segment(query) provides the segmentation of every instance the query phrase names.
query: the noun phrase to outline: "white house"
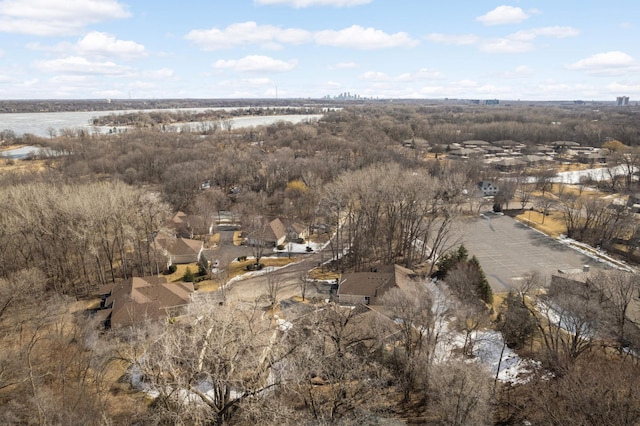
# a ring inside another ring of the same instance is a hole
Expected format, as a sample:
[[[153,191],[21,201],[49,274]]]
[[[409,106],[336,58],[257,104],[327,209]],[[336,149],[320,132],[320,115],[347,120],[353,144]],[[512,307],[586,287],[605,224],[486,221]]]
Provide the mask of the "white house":
[[[498,193],[499,189],[497,185],[490,181],[482,181],[478,183],[478,187],[484,196],[494,196]]]

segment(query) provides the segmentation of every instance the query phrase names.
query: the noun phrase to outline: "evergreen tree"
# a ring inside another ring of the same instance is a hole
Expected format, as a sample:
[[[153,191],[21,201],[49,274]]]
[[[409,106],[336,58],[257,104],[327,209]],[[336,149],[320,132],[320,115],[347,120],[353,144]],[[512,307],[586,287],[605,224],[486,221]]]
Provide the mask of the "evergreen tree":
[[[187,267],[185,272],[182,278],[182,281],[187,282],[193,282],[195,277],[193,273],[190,268],[191,267]]]
[[[531,313],[521,296],[510,291],[503,302],[502,311],[499,315],[500,330],[508,347],[515,350],[523,348],[535,332],[536,325]]]
[[[492,290],[489,284],[485,274],[481,267],[479,262],[475,255],[468,262],[477,270],[477,287],[478,297],[486,303],[491,305],[493,302],[493,295]]]
[[[438,269],[433,275],[439,279],[443,279],[449,271],[456,267],[455,266],[461,262],[467,261],[468,256],[468,252],[466,248],[461,244],[455,252],[451,252],[443,256],[437,263]]]

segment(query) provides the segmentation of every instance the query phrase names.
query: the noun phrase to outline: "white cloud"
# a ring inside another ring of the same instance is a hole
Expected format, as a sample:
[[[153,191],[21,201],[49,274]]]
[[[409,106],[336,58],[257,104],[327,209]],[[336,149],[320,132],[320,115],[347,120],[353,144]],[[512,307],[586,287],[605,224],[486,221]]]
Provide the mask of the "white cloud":
[[[640,70],[640,64],[632,56],[620,51],[610,51],[603,53],[599,53],[580,60],[572,64],[566,65],[566,68],[572,70],[585,71],[590,74],[595,75],[619,75],[631,72],[636,72]]]
[[[374,28],[365,28],[355,25],[338,31],[334,30],[325,30],[314,33],[305,30],[293,28],[284,29],[279,27],[268,25],[258,25],[255,21],[231,24],[224,29],[213,28],[208,30],[192,30],[184,38],[194,42],[205,50],[214,50],[233,47],[246,44],[255,44],[265,48],[278,49],[284,44],[301,44],[314,40],[319,45],[325,45],[369,50],[381,48],[400,47],[413,47],[419,43],[411,38],[408,34],[404,32],[389,34]]]
[[[175,72],[173,69],[165,68],[164,68],[156,70],[144,71],[143,74],[145,77],[157,79],[167,79],[171,78],[175,76]]]
[[[327,87],[332,88],[339,88],[343,86],[340,83],[332,81],[328,81],[326,84]]]
[[[36,67],[42,71],[47,72],[69,74],[89,74],[112,75],[122,75],[131,72],[130,68],[121,66],[109,61],[97,62],[93,62],[81,57],[72,56],[53,60],[35,62]]]
[[[388,34],[383,31],[373,28],[364,28],[358,25],[354,25],[339,31],[327,30],[317,32],[314,37],[317,44],[322,45],[370,50],[382,48],[403,47],[414,47],[419,43],[411,38],[406,32],[400,32],[393,34]]]
[[[555,26],[553,27],[542,27],[519,31],[508,35],[504,37],[483,39],[473,34],[461,35],[450,35],[439,33],[433,33],[426,36],[427,40],[438,43],[450,45],[477,45],[481,51],[489,53],[521,53],[531,51],[536,47],[534,41],[539,37],[565,38],[578,36],[579,32],[576,28]]]
[[[205,50],[214,50],[234,47],[239,45],[248,44],[256,44],[263,47],[275,49],[280,48],[282,44],[300,44],[311,40],[311,33],[305,30],[293,28],[283,29],[275,26],[267,25],[259,25],[255,22],[249,21],[247,22],[231,24],[224,29],[212,28],[208,30],[192,30],[185,37],[186,39],[194,42]]]
[[[144,46],[133,41],[118,40],[112,35],[105,33],[93,31],[87,34],[77,42],[75,49],[78,53],[84,56],[94,56],[107,57],[111,56],[127,58],[133,58],[148,55]]]
[[[574,37],[580,34],[579,30],[571,27],[566,27],[555,26],[551,27],[543,27],[519,31],[508,36],[511,40],[528,41],[534,41],[538,36],[542,36],[556,38],[565,38]]]
[[[361,77],[363,80],[370,81],[388,81],[392,78],[391,77],[385,73],[381,72],[373,71],[368,71],[364,73],[363,73]]]
[[[146,80],[144,81],[137,80],[131,82],[126,86],[131,89],[140,90],[144,91],[156,88],[157,86],[152,82]]]
[[[625,83],[613,82],[606,86],[608,90],[612,93],[621,93],[626,95],[629,94],[636,94],[640,95],[640,83]]]
[[[357,68],[359,65],[355,62],[339,62],[341,63],[337,63],[330,67],[330,68],[335,69],[350,69]]]
[[[76,34],[88,25],[111,19],[121,19],[131,16],[125,6],[116,0],[67,0],[63,1],[41,0],[2,0],[0,4],[0,32],[29,34],[43,36],[59,36]]]
[[[245,88],[250,87],[255,88],[270,87],[275,85],[272,79],[263,77],[258,78],[247,78],[243,79],[229,80],[221,81],[219,85],[226,87],[230,87],[237,88],[235,87]]]
[[[297,63],[294,59],[287,62],[271,58],[272,57],[257,55],[251,55],[237,60],[219,60],[215,62],[214,67],[220,69],[232,69],[241,72],[284,72],[289,71],[296,67]]]
[[[522,78],[530,76],[533,74],[533,69],[525,65],[521,65],[512,70],[508,70],[503,72],[497,73],[496,76],[500,78],[507,79]]]
[[[519,23],[529,18],[531,16],[524,12],[521,8],[517,7],[502,5],[489,12],[484,15],[477,17],[476,20],[488,26]]]
[[[488,53],[521,53],[530,51],[534,49],[534,44],[530,42],[526,41],[513,40],[508,38],[500,38],[496,39],[491,39],[483,41],[480,45],[481,50]]]
[[[467,89],[472,88],[478,87],[480,85],[476,81],[468,79],[462,79],[464,80],[455,81],[451,83],[453,86]]]
[[[439,79],[443,78],[443,74],[439,71],[423,68],[416,71],[404,73],[395,76],[391,76],[383,72],[369,71],[362,74],[361,78],[366,81],[379,82],[412,82],[417,81]]]
[[[304,8],[312,6],[324,6],[345,7],[349,7],[367,4],[373,0],[254,0],[255,3],[265,5],[284,5],[296,8]]]
[[[414,72],[400,74],[397,78],[398,81],[413,81],[424,80],[439,79],[445,77],[442,73],[438,71],[426,68],[422,68]]]
[[[456,35],[450,35],[439,33],[433,33],[426,36],[425,38],[430,41],[442,44],[451,45],[472,45],[477,43],[481,39],[477,36],[472,34]]]

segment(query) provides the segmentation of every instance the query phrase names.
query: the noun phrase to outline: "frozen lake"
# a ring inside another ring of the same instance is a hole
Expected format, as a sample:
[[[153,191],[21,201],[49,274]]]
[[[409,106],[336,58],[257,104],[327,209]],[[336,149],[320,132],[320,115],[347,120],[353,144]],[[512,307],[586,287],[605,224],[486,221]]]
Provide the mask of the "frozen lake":
[[[153,111],[159,110],[127,110],[125,111],[94,111],[35,113],[14,113],[0,114],[0,130],[12,130],[16,135],[31,134],[42,137],[49,137],[52,132],[58,133],[63,129],[73,129],[78,130],[82,129],[90,133],[106,133],[113,127],[101,126],[94,126],[90,124],[93,118],[113,114],[122,114],[134,112]],[[323,114],[301,114],[299,115],[282,115],[238,117],[228,120],[233,128],[240,128],[272,124],[281,121],[290,122],[295,124],[303,121],[320,119]],[[220,110],[230,110],[239,108],[186,108],[177,110],[166,110],[170,111],[191,111]],[[178,128],[186,125],[196,130],[201,123],[185,123],[172,125]],[[212,122],[204,122],[205,125]]]

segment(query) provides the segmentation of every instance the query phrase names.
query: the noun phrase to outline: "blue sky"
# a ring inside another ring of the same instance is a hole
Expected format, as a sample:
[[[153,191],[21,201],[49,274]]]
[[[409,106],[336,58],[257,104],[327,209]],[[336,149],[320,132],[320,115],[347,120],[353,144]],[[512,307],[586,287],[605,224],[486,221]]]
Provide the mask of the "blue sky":
[[[583,0],[514,0],[509,2],[486,0],[189,0],[0,0],[0,99],[171,98],[275,98],[315,98],[347,92],[365,97],[392,98],[449,98],[551,100],[614,100],[617,95],[640,99],[640,5],[636,0],[587,1]]]

